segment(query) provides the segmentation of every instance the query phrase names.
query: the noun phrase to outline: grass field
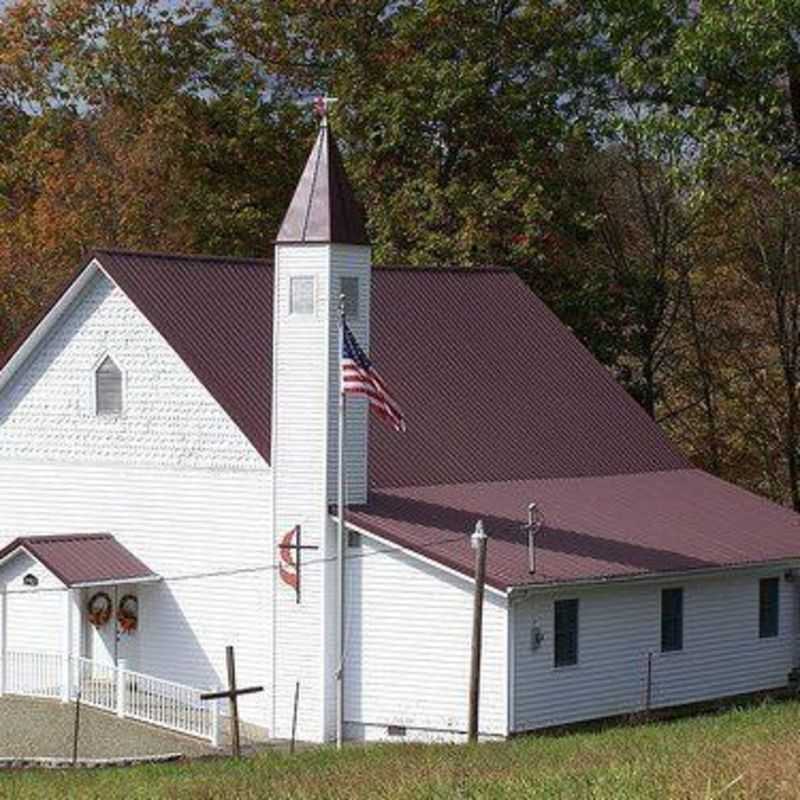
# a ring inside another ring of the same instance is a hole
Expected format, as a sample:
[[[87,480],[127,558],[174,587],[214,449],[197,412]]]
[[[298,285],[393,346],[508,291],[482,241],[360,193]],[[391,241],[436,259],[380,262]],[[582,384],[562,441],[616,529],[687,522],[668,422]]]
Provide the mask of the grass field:
[[[800,798],[800,701],[774,702],[671,722],[620,726],[555,736],[528,737],[471,747],[398,745],[347,748],[342,754],[330,749],[312,750],[293,756],[270,753],[240,762],[217,760],[99,771],[17,772],[0,775],[0,798],[96,798],[106,800],[137,798],[340,798],[350,800],[365,798],[543,798],[607,800],[685,798],[749,798]]]

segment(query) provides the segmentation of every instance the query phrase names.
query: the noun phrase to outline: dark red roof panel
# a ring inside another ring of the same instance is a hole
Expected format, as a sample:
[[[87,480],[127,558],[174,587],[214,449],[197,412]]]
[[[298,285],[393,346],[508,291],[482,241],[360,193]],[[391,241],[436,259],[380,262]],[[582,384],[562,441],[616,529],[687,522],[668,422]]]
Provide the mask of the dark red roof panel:
[[[483,519],[489,539],[487,558],[487,581],[500,590],[523,584],[564,582],[745,565],[800,557],[800,515],[696,469],[684,469],[636,474],[385,489],[372,494],[368,506],[348,511],[348,519],[354,524],[470,576],[475,558],[468,539],[478,519]],[[537,502],[546,519],[537,539],[537,572],[532,577],[528,570],[527,535],[522,529],[530,502]]]
[[[372,358],[407,416],[408,430],[403,436],[374,420],[370,430],[370,477],[376,487],[612,474],[686,467],[688,462],[677,454],[659,428],[571,333],[513,272],[499,270],[377,270],[373,276]]]
[[[0,561],[20,548],[24,548],[66,585],[73,586],[77,584],[111,582],[156,577],[155,573],[125,548],[111,534],[76,534],[70,535],[18,537],[0,551]]]

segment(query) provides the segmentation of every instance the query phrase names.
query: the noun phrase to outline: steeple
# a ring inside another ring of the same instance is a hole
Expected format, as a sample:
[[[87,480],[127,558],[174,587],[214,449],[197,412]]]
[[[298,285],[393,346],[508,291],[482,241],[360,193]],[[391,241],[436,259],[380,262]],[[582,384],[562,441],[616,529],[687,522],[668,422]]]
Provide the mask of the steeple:
[[[352,187],[346,174],[335,138],[323,118],[317,138],[280,229],[276,242],[280,244],[317,243],[368,245],[369,241],[362,210],[354,195]]]
[[[338,500],[339,462],[339,410],[341,355],[339,339],[340,304],[343,297],[349,330],[368,354],[370,343],[371,251],[362,214],[344,170],[340,154],[327,123],[327,109],[334,98],[320,98],[314,103],[321,120],[319,133],[275,243],[274,273],[272,450],[271,455],[273,552],[279,560],[287,532],[301,530],[303,546],[317,547],[324,560],[337,550],[341,542],[329,508]],[[335,602],[340,585],[331,561],[323,568],[307,570],[302,577],[302,603],[298,605],[296,592],[278,578],[274,598],[276,613],[272,628],[273,646],[285,668],[273,680],[273,736],[290,736],[291,700],[298,681],[302,683],[307,711],[299,721],[301,738],[329,738],[340,731],[334,713],[339,685],[335,664],[342,663]],[[366,398],[350,397],[342,431],[347,504],[365,504],[368,496],[368,404]],[[312,655],[323,641],[325,672]]]

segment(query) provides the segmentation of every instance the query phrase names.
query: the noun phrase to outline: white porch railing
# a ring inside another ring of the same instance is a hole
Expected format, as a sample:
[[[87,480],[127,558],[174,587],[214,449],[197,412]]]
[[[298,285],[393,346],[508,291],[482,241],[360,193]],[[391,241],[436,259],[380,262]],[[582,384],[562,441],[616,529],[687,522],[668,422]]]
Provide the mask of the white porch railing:
[[[139,720],[191,735],[204,737],[218,744],[219,734],[218,730],[219,722],[216,701],[204,701],[200,699],[201,691],[195,688],[155,678],[138,672],[126,671],[124,675],[124,715]]]
[[[127,669],[123,661],[115,666],[80,657],[71,657],[68,664],[64,656],[52,653],[8,651],[4,662],[0,661],[0,696],[4,693],[38,697],[57,698],[68,701],[76,698],[79,689],[82,703],[105,711],[193,736],[207,739],[217,747],[220,739],[220,721],[217,701],[201,701],[200,696],[204,690],[164,680]]]
[[[71,683],[71,698],[76,697],[79,688],[81,695],[81,701],[87,705],[103,710],[116,713],[118,708],[118,668],[112,665],[103,663],[80,657],[73,657],[71,661],[72,673],[70,677]]]
[[[9,651],[6,655],[6,663],[2,673],[5,678],[5,692],[12,694],[51,698],[61,697],[63,681],[63,657],[56,654],[41,652],[27,652]]]

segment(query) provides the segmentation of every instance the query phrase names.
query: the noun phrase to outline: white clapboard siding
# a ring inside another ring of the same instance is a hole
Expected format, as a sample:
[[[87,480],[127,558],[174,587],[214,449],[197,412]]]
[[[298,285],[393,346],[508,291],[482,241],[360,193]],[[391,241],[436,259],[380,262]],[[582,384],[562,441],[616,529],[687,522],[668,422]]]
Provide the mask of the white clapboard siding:
[[[620,584],[598,588],[563,588],[555,592],[543,592],[512,604],[513,648],[513,677],[512,730],[519,731],[638,711],[646,705],[647,653],[652,653],[651,699],[653,708],[676,705],[787,685],[787,675],[794,665],[797,627],[796,584],[781,580],[780,636],[773,639],[758,639],[758,578],[783,575],[781,569],[678,580]],[[553,600],[572,597],[579,598],[579,664],[558,668],[553,667]],[[660,654],[660,589],[675,586],[684,587],[684,648],[679,652]],[[531,644],[534,624],[545,634],[540,647],[534,651]]]
[[[324,737],[324,678],[320,655],[323,644],[323,569],[307,564],[322,557],[326,519],[326,449],[328,418],[328,300],[329,248],[325,246],[276,247],[276,283],[274,325],[273,442],[272,451],[275,468],[274,545],[276,552],[285,533],[301,525],[303,545],[321,548],[302,554],[307,565],[301,572],[301,603],[297,604],[294,590],[279,579],[274,584],[273,621],[274,660],[278,665],[272,687],[273,703],[272,728],[277,736],[289,736],[291,732],[295,687],[300,684],[300,710],[296,732],[299,738],[318,741]],[[290,280],[297,277],[314,277],[314,309],[312,314],[290,314]]]
[[[101,272],[92,279],[40,346],[0,393],[0,459],[92,463],[123,463],[188,468],[244,470],[262,470],[265,464],[245,436],[133,303]],[[122,372],[122,415],[97,414],[95,372],[109,355]]]
[[[65,595],[60,581],[27,553],[21,552],[0,567],[0,589],[6,589],[7,645],[8,649],[23,652],[50,653],[63,653],[66,624]],[[29,574],[36,577],[38,584],[34,587],[25,586],[24,577]]]
[[[294,590],[279,580],[275,583],[273,632],[275,660],[280,665],[272,688],[274,697],[273,729],[277,735],[290,735],[295,691],[299,683],[300,699],[297,726],[298,737],[316,741],[333,736],[334,680],[331,593],[335,576],[322,559],[335,553],[328,531],[328,503],[333,499],[337,415],[338,355],[337,313],[340,274],[359,275],[362,315],[352,323],[355,334],[367,342],[367,313],[369,305],[369,248],[338,245],[283,245],[276,247],[276,281],[274,329],[273,463],[275,467],[274,545],[276,549],[283,535],[297,525],[302,526],[302,544],[320,549],[304,552],[301,576],[301,603],[297,604]],[[364,498],[365,486],[366,415],[362,404],[354,404],[348,427],[348,484],[351,499]],[[314,309],[312,314],[291,314],[290,299],[292,278],[314,277]]]
[[[328,436],[328,493],[331,503],[336,501],[338,466],[338,372],[340,368],[338,345],[338,298],[341,293],[341,278],[348,277],[357,279],[359,288],[359,316],[347,320],[348,326],[363,349],[369,355],[370,343],[371,264],[370,248],[363,246],[336,245],[331,247],[331,289],[335,302],[335,312],[330,319],[330,335],[333,346],[330,351],[330,370],[335,379],[331,381],[329,389],[330,421]],[[345,453],[345,473],[347,477],[347,497],[350,504],[366,503],[367,495],[368,404],[364,398],[348,397],[347,402]]]
[[[195,686],[209,686],[225,682],[224,651],[227,644],[235,644],[241,684],[270,684],[272,664],[268,654],[272,571],[247,572],[272,563],[268,522],[270,515],[269,472],[172,471],[130,467],[16,463],[0,460],[0,483],[3,487],[3,501],[0,505],[0,546],[17,534],[54,534],[107,531],[167,580],[160,584],[136,587],[141,601],[137,651],[138,669],[154,676]],[[20,602],[15,595],[9,605],[10,646],[50,644],[51,633],[38,632],[41,622],[20,628],[14,618]],[[243,717],[251,723],[268,728],[268,693],[242,698]],[[215,572],[246,570],[240,574],[215,576]],[[57,613],[57,627],[64,615]]]
[[[405,740],[462,740],[466,731],[473,600],[472,583],[403,553],[387,544],[362,536],[362,547],[348,549],[345,648],[346,725],[348,735],[356,738],[389,739],[389,725],[406,727]],[[484,736],[503,736],[507,733],[506,677],[507,615],[505,598],[487,590],[485,606],[479,731]]]
[[[125,639],[120,650],[134,654],[137,668],[162,678],[203,687],[224,682],[224,646],[236,645],[240,681],[270,685],[272,664],[268,633],[271,623],[272,570],[219,576],[212,573],[272,565],[270,469],[237,427],[143,315],[102,272],[92,279],[40,346],[0,394],[0,543],[16,535],[108,531],[167,580],[157,585],[136,587],[140,600],[140,628],[133,640]],[[63,615],[38,614],[34,603],[9,598],[9,629],[13,646],[50,646]],[[123,412],[121,417],[96,415],[95,370],[110,355],[123,372]],[[242,698],[243,718],[268,728],[271,693]],[[87,647],[87,626],[76,625]],[[206,576],[183,580],[192,573]],[[107,630],[97,638],[110,640]]]

